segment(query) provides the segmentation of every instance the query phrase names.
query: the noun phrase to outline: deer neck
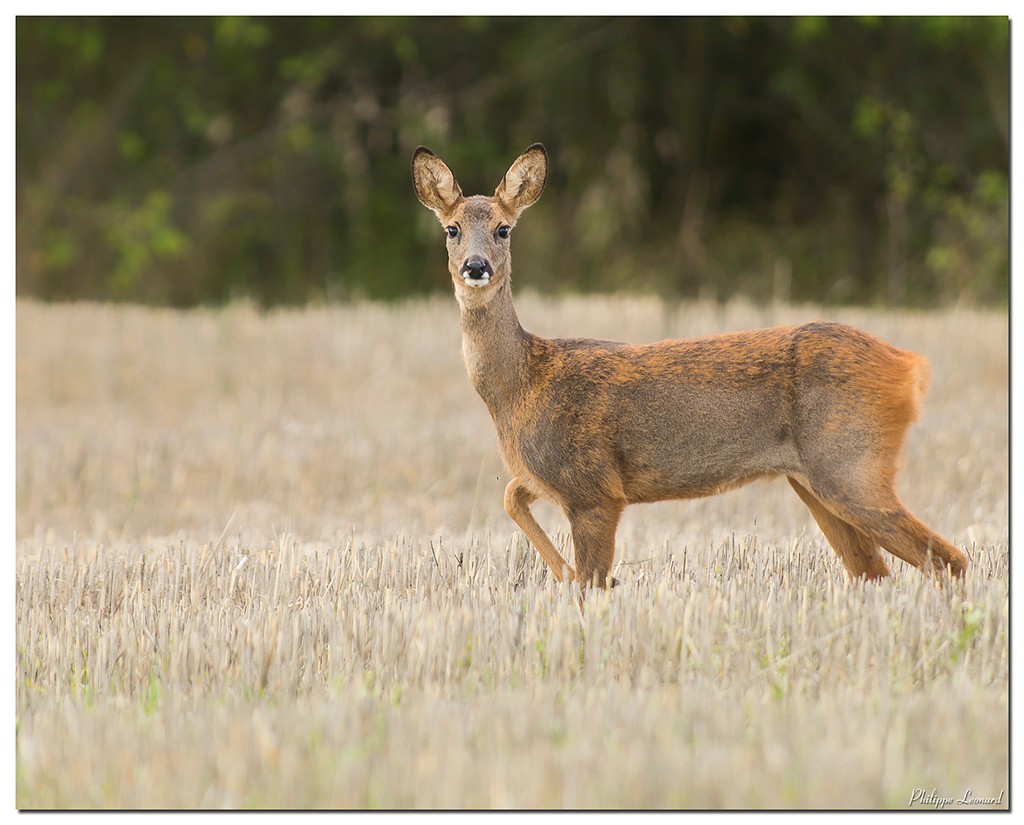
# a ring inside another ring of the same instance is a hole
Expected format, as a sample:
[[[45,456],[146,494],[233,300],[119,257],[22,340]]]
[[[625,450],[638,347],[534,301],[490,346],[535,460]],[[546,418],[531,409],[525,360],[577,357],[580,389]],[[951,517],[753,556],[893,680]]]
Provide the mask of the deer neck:
[[[498,288],[493,297],[484,304],[472,304],[460,300],[463,357],[471,381],[496,420],[508,414],[514,399],[522,392],[527,354],[527,335],[520,325],[513,303],[510,280],[506,279]]]

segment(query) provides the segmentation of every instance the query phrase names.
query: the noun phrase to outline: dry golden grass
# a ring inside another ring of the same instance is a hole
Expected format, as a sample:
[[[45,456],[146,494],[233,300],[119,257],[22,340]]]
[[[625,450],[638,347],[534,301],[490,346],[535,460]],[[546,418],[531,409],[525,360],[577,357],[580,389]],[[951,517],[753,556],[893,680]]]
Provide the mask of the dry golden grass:
[[[573,589],[557,585],[500,508],[504,482],[490,420],[463,373],[454,301],[259,312],[247,305],[193,312],[87,306],[17,305],[17,803],[19,807],[700,807],[907,807],[914,788],[956,798],[1008,792],[1008,359],[1006,314],[962,310],[921,314],[696,304],[665,313],[657,302],[638,298],[545,300],[524,296],[519,315],[534,332],[645,340],[791,322],[825,315],[856,324],[930,357],[934,381],[924,416],[908,438],[899,490],[914,513],[967,551],[972,566],[963,588],[937,589],[899,561],[881,585],[854,586],[786,482],[759,483],[718,498],[629,508],[618,533],[620,589],[591,597],[581,615]],[[552,508],[541,506],[538,518],[565,544],[564,524]]]

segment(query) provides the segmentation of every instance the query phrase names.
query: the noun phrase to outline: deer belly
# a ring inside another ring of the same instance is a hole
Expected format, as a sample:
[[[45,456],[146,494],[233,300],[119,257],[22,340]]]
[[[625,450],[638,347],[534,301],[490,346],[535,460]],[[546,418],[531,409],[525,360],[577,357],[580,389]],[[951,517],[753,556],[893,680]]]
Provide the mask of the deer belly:
[[[796,471],[799,467],[799,457],[791,428],[770,404],[723,404],[677,416],[665,415],[654,416],[652,424],[645,426],[634,419],[620,431],[618,458],[623,487],[628,500],[634,502],[714,495],[761,477]]]
[[[703,415],[691,408],[687,413],[667,411],[618,409],[619,415],[591,419],[585,415],[535,419],[510,438],[499,438],[505,463],[516,476],[531,479],[537,492],[561,502],[584,503],[612,498],[635,502],[706,496],[718,493],[760,477],[796,470],[800,464],[791,432],[769,405],[744,405],[740,408],[724,404]]]

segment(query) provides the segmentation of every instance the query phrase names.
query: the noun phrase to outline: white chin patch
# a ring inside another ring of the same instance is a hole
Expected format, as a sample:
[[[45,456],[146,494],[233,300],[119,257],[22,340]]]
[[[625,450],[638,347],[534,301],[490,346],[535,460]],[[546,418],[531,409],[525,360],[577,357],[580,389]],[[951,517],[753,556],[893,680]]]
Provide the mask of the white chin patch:
[[[472,287],[483,287],[489,284],[490,278],[490,273],[485,273],[481,279],[473,279],[467,274],[462,276],[465,285]]]

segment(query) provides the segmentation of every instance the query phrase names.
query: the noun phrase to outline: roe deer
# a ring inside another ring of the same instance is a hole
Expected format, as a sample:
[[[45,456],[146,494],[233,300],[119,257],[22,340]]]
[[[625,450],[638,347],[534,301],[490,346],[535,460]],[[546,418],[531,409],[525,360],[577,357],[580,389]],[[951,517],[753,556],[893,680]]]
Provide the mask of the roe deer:
[[[500,453],[512,477],[504,493],[505,510],[531,540],[558,580],[573,576],[583,584],[610,585],[618,519],[627,504],[714,495],[762,477],[785,475],[852,576],[878,578],[890,573],[879,546],[920,569],[964,575],[966,556],[905,509],[894,491],[897,455],[909,424],[916,419],[929,377],[926,360],[849,326],[825,322],[639,345],[582,339],[546,339],[524,331],[512,302],[510,233],[521,213],[541,196],[549,166],[544,146],[534,143],[511,165],[492,196],[464,196],[449,166],[424,146],[416,149],[411,163],[417,198],[436,214],[445,230],[451,277],[460,307],[463,356],[470,379],[487,406],[496,428]],[[575,570],[565,561],[528,509],[539,496],[558,503],[571,524]]]

